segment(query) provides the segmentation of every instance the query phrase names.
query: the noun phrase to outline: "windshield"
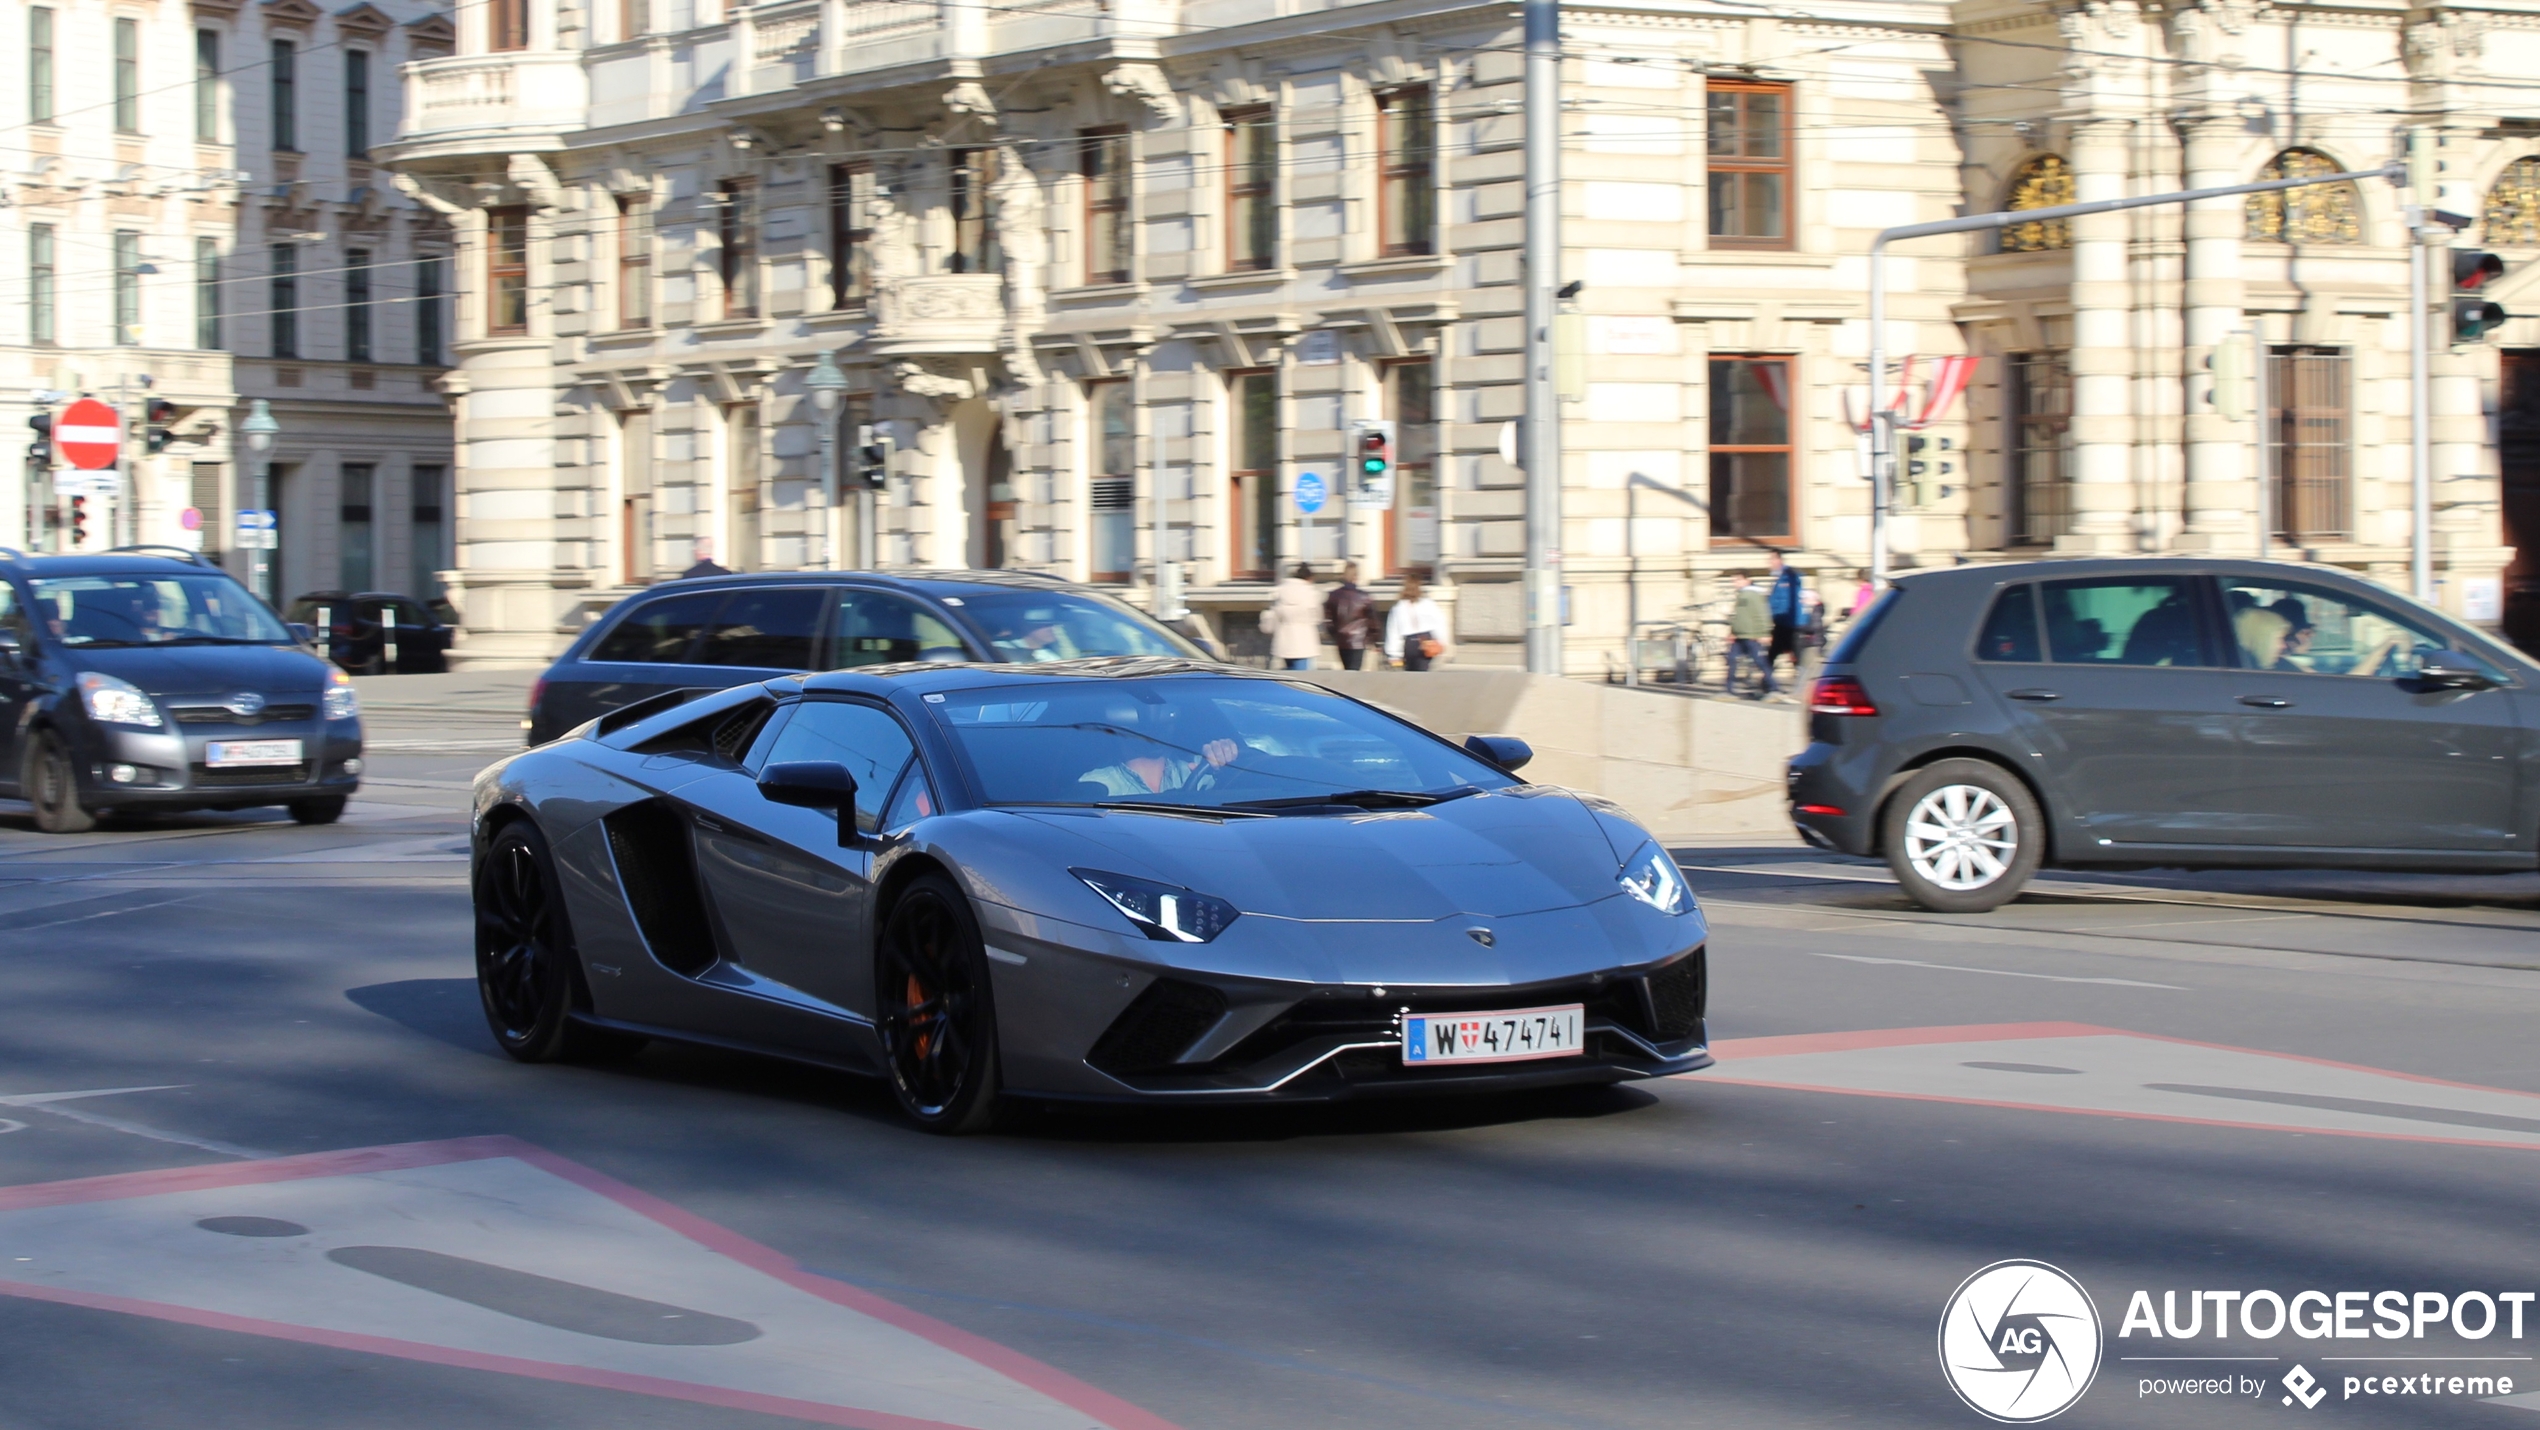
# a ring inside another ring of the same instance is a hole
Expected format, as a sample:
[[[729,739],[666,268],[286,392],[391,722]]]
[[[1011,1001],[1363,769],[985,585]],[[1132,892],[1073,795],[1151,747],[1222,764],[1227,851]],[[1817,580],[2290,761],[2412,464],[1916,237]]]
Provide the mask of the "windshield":
[[[293,639],[288,630],[241,586],[223,575],[100,575],[34,580],[35,614],[50,637],[72,647],[234,643],[289,644]]]
[[[947,601],[965,614],[985,638],[996,662],[1031,663],[1109,656],[1207,657],[1202,651],[1137,614],[1093,597],[1070,592],[1013,590],[964,593]]]
[[[1234,808],[1355,795],[1354,802],[1381,803],[1388,792],[1412,804],[1516,784],[1507,775],[1432,736],[1328,692],[1280,681],[1206,675],[1056,683],[963,691],[927,697],[966,756],[988,804],[1111,804]]]

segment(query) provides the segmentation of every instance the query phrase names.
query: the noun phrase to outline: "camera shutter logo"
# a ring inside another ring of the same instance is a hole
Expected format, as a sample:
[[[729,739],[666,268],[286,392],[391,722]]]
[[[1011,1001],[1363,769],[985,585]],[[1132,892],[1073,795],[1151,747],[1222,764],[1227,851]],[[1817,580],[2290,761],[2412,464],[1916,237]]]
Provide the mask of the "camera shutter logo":
[[[1984,1267],[1961,1284],[1947,1303],[1939,1328],[1939,1354],[1946,1379],[1965,1404],[1990,1419],[2006,1423],[2033,1423],[2053,1418],[2079,1401],[2091,1385],[2101,1360],[2103,1333],[2096,1307],[2078,1281],[2052,1265],[2031,1260],[2007,1260]]]

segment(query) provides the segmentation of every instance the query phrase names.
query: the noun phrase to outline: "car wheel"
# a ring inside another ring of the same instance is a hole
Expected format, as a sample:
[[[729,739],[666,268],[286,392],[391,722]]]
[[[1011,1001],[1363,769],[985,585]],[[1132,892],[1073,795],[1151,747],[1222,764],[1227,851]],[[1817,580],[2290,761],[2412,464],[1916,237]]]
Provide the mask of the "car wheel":
[[[925,1129],[951,1134],[982,1131],[994,1122],[999,1099],[995,1021],[982,938],[966,898],[949,878],[931,873],[914,880],[893,903],[876,950],[878,1030],[890,1084],[905,1114]]]
[[[522,1062],[591,1060],[628,1054],[642,1047],[644,1039],[576,1024],[571,1017],[579,981],[578,964],[549,849],[535,826],[518,820],[503,829],[476,870],[473,891],[476,914],[476,969],[481,1001],[493,1036],[506,1054]]]
[[[2042,858],[2045,833],[2042,812],[2024,784],[2001,767],[1978,759],[1941,760],[1915,773],[1891,797],[1883,815],[1882,842],[1891,869],[1909,897],[1926,909],[1942,912],[1990,911],[2015,896],[2035,872]]]
[[[21,789],[33,807],[37,828],[49,833],[82,833],[95,828],[96,815],[82,806],[70,754],[58,734],[47,728],[31,732],[21,771]]]
[[[288,811],[295,822],[304,825],[326,825],[336,823],[347,809],[348,796],[328,796],[289,801]]]

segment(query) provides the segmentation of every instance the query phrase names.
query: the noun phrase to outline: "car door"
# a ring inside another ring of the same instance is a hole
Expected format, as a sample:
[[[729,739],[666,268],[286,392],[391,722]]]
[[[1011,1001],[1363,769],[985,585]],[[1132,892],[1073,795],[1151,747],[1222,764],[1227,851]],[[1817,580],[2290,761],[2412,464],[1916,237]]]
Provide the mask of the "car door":
[[[2230,843],[2231,817],[2215,807],[2215,792],[2228,786],[2238,758],[2232,693],[2201,585],[2188,575],[2123,575],[2017,584],[2004,589],[1979,628],[1974,668],[2011,720],[2047,790],[2060,848],[2073,858],[2113,852],[2113,845]]]
[[[2288,580],[2275,572],[2228,573],[2219,583],[2234,635],[2234,682],[2241,761],[2233,802],[2247,811],[2245,842],[2268,847],[2479,851],[2509,848],[2518,825],[2516,768],[2522,737],[2508,690],[2426,689],[2414,678],[2424,653],[2460,647],[2436,625],[2398,605],[2337,586]],[[2459,649],[2504,686],[2508,676],[2470,650]]]
[[[638,600],[578,658],[562,662],[550,672],[539,697],[539,738],[552,738],[600,715],[687,682],[679,678],[679,668],[729,593],[717,590],[671,592]]]
[[[870,665],[923,661],[963,662],[975,658],[972,651],[952,625],[935,612],[903,594],[862,587],[841,589],[822,668],[839,669]]]
[[[20,760],[16,737],[28,703],[36,688],[38,653],[31,624],[14,586],[0,579],[0,626],[15,643],[15,650],[0,650],[0,781],[15,784]]]
[[[845,764],[859,784],[852,826],[861,838],[842,846],[839,819],[824,811],[774,804],[758,796],[753,770],[721,776],[681,792],[694,807],[700,872],[735,961],[749,974],[794,992],[865,1017],[872,1008],[869,919],[871,878],[883,816],[915,756],[912,739],[896,717],[878,705],[816,697],[799,703],[757,756],[754,768],[804,760]]]

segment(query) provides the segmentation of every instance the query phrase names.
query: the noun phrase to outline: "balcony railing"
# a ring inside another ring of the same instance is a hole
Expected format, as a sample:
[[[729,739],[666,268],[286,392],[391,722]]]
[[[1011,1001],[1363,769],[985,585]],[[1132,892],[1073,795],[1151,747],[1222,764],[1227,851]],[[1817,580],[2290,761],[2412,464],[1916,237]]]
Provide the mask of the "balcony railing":
[[[405,112],[400,139],[479,133],[565,132],[586,124],[589,86],[576,54],[525,52],[451,57],[413,62],[405,66]]]

